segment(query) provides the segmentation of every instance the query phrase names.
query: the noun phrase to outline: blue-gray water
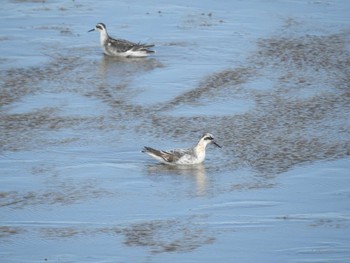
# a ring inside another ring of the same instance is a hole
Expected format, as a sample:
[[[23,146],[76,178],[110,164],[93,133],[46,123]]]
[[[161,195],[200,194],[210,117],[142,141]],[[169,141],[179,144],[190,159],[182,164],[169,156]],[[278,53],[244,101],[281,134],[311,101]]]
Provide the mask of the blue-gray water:
[[[183,1],[3,1],[0,10],[0,116],[0,262],[299,262],[350,262],[350,213],[349,140],[350,34],[349,3],[345,1],[198,1],[194,3]],[[192,146],[204,132],[212,132],[223,149],[209,146],[205,163],[197,167],[173,168],[158,164],[140,151],[144,145],[165,149]],[[100,49],[98,32],[86,33],[99,22],[105,22],[111,36],[155,44],[157,53],[149,58],[123,60],[105,57]]]

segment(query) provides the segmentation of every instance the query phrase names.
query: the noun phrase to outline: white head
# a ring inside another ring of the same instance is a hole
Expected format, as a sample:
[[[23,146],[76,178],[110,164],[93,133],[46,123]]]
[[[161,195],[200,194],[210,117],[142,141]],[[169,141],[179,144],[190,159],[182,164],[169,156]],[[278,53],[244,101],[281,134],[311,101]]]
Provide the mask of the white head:
[[[87,32],[95,31],[95,30],[100,32],[104,32],[107,33],[106,27],[104,23],[100,23],[96,24],[95,28],[92,29]]]
[[[220,148],[222,147],[218,144],[216,142],[214,139],[213,135],[209,133],[207,133],[203,135],[200,140],[198,144],[203,144],[205,146],[211,143],[212,143],[216,146]]]

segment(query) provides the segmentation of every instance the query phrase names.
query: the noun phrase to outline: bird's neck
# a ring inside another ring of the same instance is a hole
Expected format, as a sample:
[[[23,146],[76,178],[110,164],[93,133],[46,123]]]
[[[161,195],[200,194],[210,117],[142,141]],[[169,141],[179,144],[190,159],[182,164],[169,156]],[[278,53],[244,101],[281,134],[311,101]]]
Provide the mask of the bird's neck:
[[[107,42],[109,37],[107,31],[101,31],[100,34],[100,42],[102,46]]]
[[[194,148],[195,155],[200,159],[203,159],[204,161],[205,156],[206,144],[202,143],[198,143]]]

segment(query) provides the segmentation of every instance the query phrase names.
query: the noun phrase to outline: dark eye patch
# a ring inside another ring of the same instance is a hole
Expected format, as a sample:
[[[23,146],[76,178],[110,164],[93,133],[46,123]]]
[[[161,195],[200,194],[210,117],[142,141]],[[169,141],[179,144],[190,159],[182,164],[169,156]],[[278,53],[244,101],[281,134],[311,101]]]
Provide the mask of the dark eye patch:
[[[102,26],[98,25],[95,27],[102,30]]]
[[[213,140],[213,138],[211,137],[205,137],[204,140]]]

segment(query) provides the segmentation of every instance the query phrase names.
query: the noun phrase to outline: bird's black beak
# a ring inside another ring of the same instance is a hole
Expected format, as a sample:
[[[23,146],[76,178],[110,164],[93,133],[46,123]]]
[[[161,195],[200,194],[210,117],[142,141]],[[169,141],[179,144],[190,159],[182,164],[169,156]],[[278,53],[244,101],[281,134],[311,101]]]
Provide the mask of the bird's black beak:
[[[95,30],[95,28],[92,29],[87,32],[91,32]]]
[[[213,140],[212,139],[212,143],[216,146],[220,148],[221,148],[223,147],[218,144]]]

